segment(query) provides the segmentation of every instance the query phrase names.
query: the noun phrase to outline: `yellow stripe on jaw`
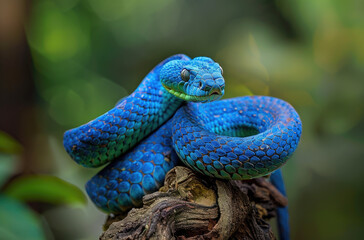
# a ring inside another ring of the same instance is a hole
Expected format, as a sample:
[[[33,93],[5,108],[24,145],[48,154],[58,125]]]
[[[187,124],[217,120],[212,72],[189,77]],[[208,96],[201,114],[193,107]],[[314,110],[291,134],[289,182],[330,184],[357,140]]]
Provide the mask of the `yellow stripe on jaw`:
[[[178,92],[167,86],[162,83],[162,85],[167,91],[173,95],[186,101],[205,101],[210,100],[211,102],[214,98],[215,97],[210,95],[200,96],[196,96],[186,95],[188,94]]]

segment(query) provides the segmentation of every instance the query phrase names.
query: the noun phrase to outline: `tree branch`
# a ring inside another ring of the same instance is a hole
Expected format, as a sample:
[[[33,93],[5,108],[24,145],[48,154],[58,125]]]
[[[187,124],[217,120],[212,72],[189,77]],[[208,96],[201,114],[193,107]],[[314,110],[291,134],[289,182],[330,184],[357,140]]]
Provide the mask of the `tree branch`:
[[[101,235],[100,240],[121,239],[193,239],[241,239],[245,240],[256,239],[275,239],[267,220],[275,216],[275,211],[278,206],[286,206],[287,200],[269,182],[262,178],[246,181],[223,181],[196,174],[186,167],[178,166],[167,173],[164,186],[157,192],[147,195],[143,199],[143,208],[133,208],[127,215],[110,216],[105,225],[106,231]]]

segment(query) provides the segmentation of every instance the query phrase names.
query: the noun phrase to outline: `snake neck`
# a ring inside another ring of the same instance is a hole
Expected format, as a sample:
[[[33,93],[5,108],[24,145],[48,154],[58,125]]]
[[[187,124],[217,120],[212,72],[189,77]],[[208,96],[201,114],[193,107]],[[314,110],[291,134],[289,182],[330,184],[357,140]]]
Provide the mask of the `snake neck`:
[[[162,98],[162,102],[160,111],[158,112],[159,118],[163,118],[163,116],[167,116],[165,115],[172,117],[173,115],[176,111],[185,101],[176,97],[171,94],[163,87],[161,83],[160,82],[161,88]],[[168,118],[166,120],[170,118],[168,116]]]
[[[134,103],[137,103],[136,99],[139,99],[142,104],[148,104],[149,114],[150,115],[148,119],[149,125],[153,130],[160,126],[171,117],[184,102],[185,101],[175,96],[170,93],[165,89],[160,81],[159,77],[161,68],[158,66],[149,73],[131,96],[130,96]]]

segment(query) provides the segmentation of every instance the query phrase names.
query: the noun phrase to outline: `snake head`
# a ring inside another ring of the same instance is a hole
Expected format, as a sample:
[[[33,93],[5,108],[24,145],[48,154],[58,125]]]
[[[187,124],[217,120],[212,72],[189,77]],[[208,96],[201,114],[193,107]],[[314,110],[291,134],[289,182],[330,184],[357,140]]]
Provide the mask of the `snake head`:
[[[160,75],[160,81],[166,90],[173,95],[186,101],[201,102],[207,102],[217,100],[223,96],[225,87],[225,82],[222,75],[223,73],[221,66],[210,58],[206,57],[197,57],[189,61],[179,60],[174,60],[165,64],[161,70]]]

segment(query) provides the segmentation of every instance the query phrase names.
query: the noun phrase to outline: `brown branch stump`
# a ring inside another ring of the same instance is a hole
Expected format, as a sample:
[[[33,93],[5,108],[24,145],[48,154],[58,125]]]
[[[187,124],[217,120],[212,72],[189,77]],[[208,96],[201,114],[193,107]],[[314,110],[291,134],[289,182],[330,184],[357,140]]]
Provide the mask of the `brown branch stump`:
[[[276,188],[263,178],[245,181],[226,181],[215,179],[200,175],[185,167],[177,166],[167,173],[164,185],[158,192],[146,195],[143,199],[143,208],[134,208],[125,215],[109,216],[105,224],[105,232],[100,236],[100,240],[123,239],[154,239],[158,240],[171,239],[189,240],[196,239],[240,239],[245,240],[276,239],[267,220],[275,216],[276,208],[287,205],[287,200]]]

